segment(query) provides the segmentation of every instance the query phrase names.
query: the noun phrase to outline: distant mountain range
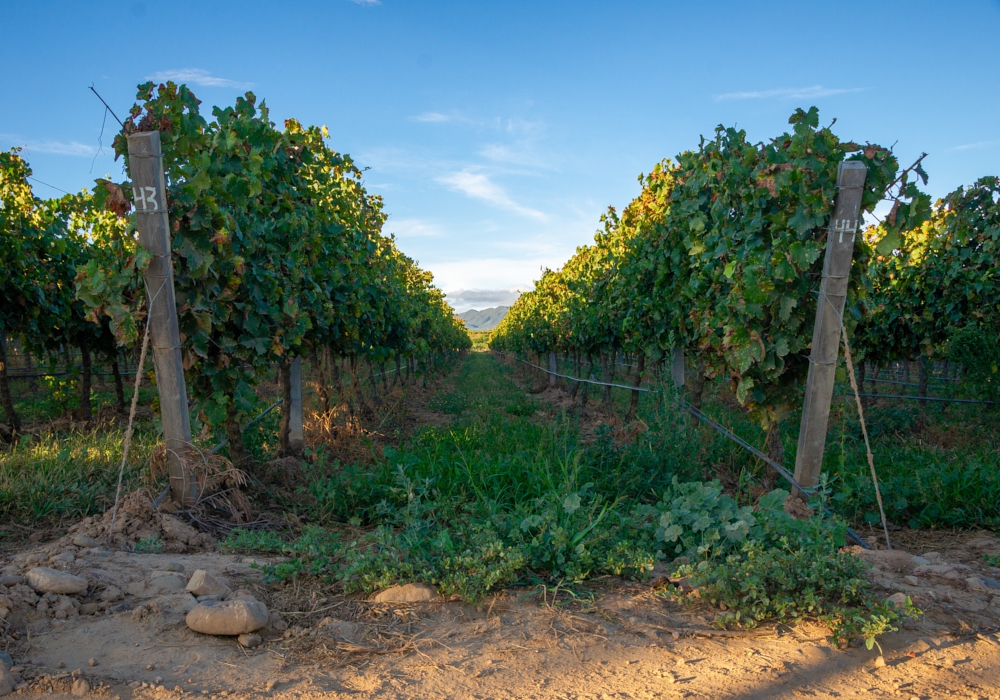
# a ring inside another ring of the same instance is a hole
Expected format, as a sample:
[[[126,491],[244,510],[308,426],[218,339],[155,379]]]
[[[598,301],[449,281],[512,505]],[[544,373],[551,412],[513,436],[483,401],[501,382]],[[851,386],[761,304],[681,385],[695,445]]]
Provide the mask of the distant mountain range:
[[[497,306],[499,307],[489,308],[482,310],[469,310],[456,315],[464,321],[466,326],[471,330],[480,331],[489,331],[494,329],[503,319],[509,310],[509,306]]]

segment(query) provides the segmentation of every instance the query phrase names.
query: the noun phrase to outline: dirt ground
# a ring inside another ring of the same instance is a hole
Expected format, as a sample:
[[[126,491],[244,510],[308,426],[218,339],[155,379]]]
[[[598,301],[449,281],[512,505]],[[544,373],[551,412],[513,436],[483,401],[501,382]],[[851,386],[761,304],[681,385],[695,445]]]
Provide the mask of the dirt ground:
[[[674,602],[658,593],[663,577],[641,584],[609,578],[570,591],[518,587],[499,592],[478,608],[457,600],[410,604],[375,603],[360,596],[345,596],[318,582],[266,583],[260,567],[278,562],[274,557],[246,557],[223,552],[185,525],[150,509],[136,496],[122,517],[127,536],[114,552],[101,537],[106,518],[87,519],[59,540],[22,546],[0,554],[0,647],[12,655],[17,688],[9,697],[182,698],[353,698],[360,700],[419,698],[552,698],[604,700],[608,698],[979,698],[1000,699],[1000,569],[988,567],[983,556],[1000,554],[1000,538],[991,533],[896,532],[894,550],[853,551],[872,562],[871,582],[884,596],[905,592],[926,614],[881,639],[884,655],[859,647],[835,649],[826,628],[814,623],[746,631],[716,630],[711,623],[719,611],[695,599]],[[244,649],[234,638],[197,634],[186,627],[185,614],[196,602],[183,588],[189,576],[200,568],[267,605],[272,615],[259,646]],[[85,577],[89,587],[84,594],[38,596],[21,578],[39,565]],[[127,550],[148,531],[162,537],[170,552],[141,555]],[[98,547],[74,544],[74,534],[100,540]],[[409,415],[430,414],[424,397]],[[424,420],[437,424],[445,418],[435,413]]]
[[[111,698],[221,697],[484,698],[765,698],[808,697],[1000,698],[1000,607],[964,579],[999,573],[972,563],[929,572],[900,550],[872,552],[874,582],[888,593],[906,590],[926,615],[883,639],[885,666],[876,666],[877,651],[831,647],[826,628],[812,624],[744,632],[713,630],[714,609],[665,600],[652,585],[606,580],[571,593],[539,589],[504,590],[478,608],[458,601],[411,604],[379,604],[292,584],[265,585],[259,565],[273,561],[214,552],[142,554],[77,547],[63,541],[23,551],[2,563],[6,577],[44,561],[88,579],[92,587],[82,601],[99,601],[93,614],[70,613],[63,619],[23,603],[12,610],[4,640],[21,684],[11,697],[66,696],[76,678],[86,679],[92,696]],[[254,595],[276,613],[260,647],[245,650],[234,639],[196,634],[186,627],[183,616],[195,603],[176,583],[178,564],[184,567],[183,579],[201,568]],[[1000,539],[980,534],[935,535],[941,560],[957,562],[965,555],[1000,552]]]

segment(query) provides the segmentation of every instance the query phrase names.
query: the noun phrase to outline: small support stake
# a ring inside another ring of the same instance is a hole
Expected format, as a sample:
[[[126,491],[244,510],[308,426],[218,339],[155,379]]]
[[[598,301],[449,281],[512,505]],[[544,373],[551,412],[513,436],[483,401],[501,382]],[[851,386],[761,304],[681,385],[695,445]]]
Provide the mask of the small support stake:
[[[818,481],[822,468],[841,332],[842,323],[856,234],[859,226],[860,210],[867,168],[862,162],[848,161],[840,163],[837,180],[838,191],[834,212],[827,229],[827,244],[819,293],[796,459],[794,478],[804,488],[813,487]],[[805,499],[806,495],[796,490],[799,497]]]
[[[159,131],[132,133],[128,138],[129,167],[133,186],[136,221],[139,243],[153,256],[143,274],[149,301],[149,329],[166,451],[166,460],[172,499],[183,506],[192,504],[197,497],[197,485],[187,477],[181,456],[191,444],[191,432],[172,272],[171,241]]]
[[[301,357],[296,357],[292,362],[289,369],[290,401],[289,411],[290,415],[289,424],[289,450],[296,455],[301,455],[305,447],[303,425],[302,380],[302,364]]]
[[[685,356],[683,348],[678,347],[673,349],[672,360],[672,365],[671,369],[673,382],[675,387],[682,388],[685,384]]]

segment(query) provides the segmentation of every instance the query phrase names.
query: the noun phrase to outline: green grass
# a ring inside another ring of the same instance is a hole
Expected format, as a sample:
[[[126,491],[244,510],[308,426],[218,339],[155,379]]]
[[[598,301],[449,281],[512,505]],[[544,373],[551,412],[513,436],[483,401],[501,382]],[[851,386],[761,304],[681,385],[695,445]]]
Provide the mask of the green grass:
[[[699,481],[713,460],[729,458],[731,449],[703,431],[691,428],[670,397],[647,397],[641,411],[650,428],[634,444],[616,445],[606,433],[587,446],[579,442],[579,427],[570,415],[545,415],[550,409],[532,399],[511,378],[511,368],[480,352],[463,358],[454,377],[454,390],[438,397],[436,406],[456,416],[449,426],[428,428],[372,465],[315,464],[299,507],[315,523],[281,550],[292,554],[292,560],[266,570],[277,579],[312,574],[340,584],[347,591],[372,591],[398,582],[419,581],[435,584],[441,592],[477,601],[495,587],[539,583],[566,587],[607,574],[642,579],[657,560],[691,562],[702,585],[739,614],[728,621],[756,625],[760,620],[823,616],[840,635],[870,638],[893,627],[900,615],[880,604],[862,580],[863,562],[836,552],[844,542],[845,523],[834,516],[798,524],[781,507],[788,492],[777,490],[757,500],[724,493],[720,483]],[[773,570],[793,564],[801,570],[780,598],[773,589],[784,585]],[[743,592],[725,586],[733,576],[757,585]],[[240,535],[248,552],[258,546],[258,535]]]
[[[27,524],[51,522],[66,518],[77,518],[104,511],[113,501],[122,452],[124,427],[111,430],[84,434],[79,432],[44,436],[34,439],[25,435],[18,444],[0,453],[0,522]],[[130,489],[140,484],[147,459],[157,441],[157,434],[152,421],[139,422],[132,441],[131,455],[125,471],[124,486]]]

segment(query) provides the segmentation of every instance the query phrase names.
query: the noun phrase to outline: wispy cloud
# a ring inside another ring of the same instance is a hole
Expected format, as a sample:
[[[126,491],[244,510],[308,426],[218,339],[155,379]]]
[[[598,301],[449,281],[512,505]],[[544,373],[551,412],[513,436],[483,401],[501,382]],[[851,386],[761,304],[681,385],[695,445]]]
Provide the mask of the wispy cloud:
[[[437,181],[448,186],[452,190],[458,191],[472,198],[482,200],[503,208],[540,221],[545,221],[549,218],[543,212],[523,206],[513,201],[504,189],[491,181],[487,175],[466,170],[465,170],[437,178]]]
[[[754,99],[772,99],[776,98],[793,99],[809,99],[844,94],[861,92],[865,88],[825,88],[821,84],[809,87],[801,88],[785,88],[760,91],[751,91],[726,93],[716,96],[717,101]]]
[[[975,150],[992,147],[993,146],[1000,145],[1000,140],[992,140],[988,141],[984,141],[960,145],[953,147],[947,150],[959,151],[970,150]]]
[[[207,87],[222,87],[244,89],[252,87],[254,83],[236,81],[211,75],[208,71],[201,69],[182,69],[157,72],[146,78],[158,82],[172,81],[178,83],[184,83]]]
[[[0,134],[0,139],[13,144],[22,145],[29,153],[42,153],[73,156],[93,156],[97,151],[97,147],[73,141],[68,142],[56,141],[34,141],[30,140],[24,141],[15,135],[7,134]]]
[[[441,123],[455,121],[455,117],[452,115],[448,115],[437,112],[427,112],[413,117],[413,120],[428,123]]]
[[[477,154],[494,162],[540,168],[550,167],[528,147],[515,148],[500,144],[487,144]]]
[[[422,221],[418,219],[395,219],[391,218],[382,229],[386,232],[395,234],[401,238],[434,237],[442,235],[442,230],[435,224]]]
[[[380,5],[382,0],[349,0],[352,2],[359,5],[366,6]]]
[[[495,289],[460,289],[446,293],[446,300],[456,311],[472,309],[482,309],[500,306],[510,306],[515,302],[522,291],[526,291],[531,288],[526,286]]]

